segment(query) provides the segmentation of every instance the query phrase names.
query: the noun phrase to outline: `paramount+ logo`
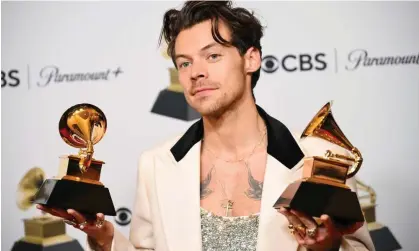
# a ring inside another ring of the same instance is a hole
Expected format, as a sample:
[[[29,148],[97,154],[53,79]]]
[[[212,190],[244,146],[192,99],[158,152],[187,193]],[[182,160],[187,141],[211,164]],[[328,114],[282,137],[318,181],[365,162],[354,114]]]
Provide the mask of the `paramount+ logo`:
[[[267,55],[262,58],[261,67],[262,70],[267,73],[284,72],[292,73],[293,72],[302,72],[319,71],[323,71],[327,69],[328,65],[326,58],[326,53],[321,52],[317,53],[311,53],[289,54],[283,55],[281,56]]]
[[[1,71],[1,88],[15,88],[21,86],[23,81],[25,86],[29,89],[32,87],[37,87],[44,88],[55,84],[76,83],[108,82],[116,79],[123,73],[121,67],[103,68],[98,70],[90,71],[82,70],[84,71],[66,71],[55,65],[51,65],[40,68],[41,70],[30,68],[28,64],[25,70],[16,68],[6,69]]]

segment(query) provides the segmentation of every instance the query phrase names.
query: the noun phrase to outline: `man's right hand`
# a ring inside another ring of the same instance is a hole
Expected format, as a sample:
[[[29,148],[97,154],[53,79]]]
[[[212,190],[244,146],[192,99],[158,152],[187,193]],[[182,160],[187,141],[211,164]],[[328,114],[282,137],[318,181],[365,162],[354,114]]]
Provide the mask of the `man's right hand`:
[[[72,209],[65,210],[61,209],[51,208],[41,205],[37,205],[37,208],[45,212],[63,219],[65,223],[71,225],[75,228],[79,229],[87,234],[90,240],[92,240],[103,250],[110,250],[113,239],[114,231],[114,227],[112,223],[105,220],[104,215],[101,213],[96,214],[96,219],[94,220],[88,219],[80,213]]]

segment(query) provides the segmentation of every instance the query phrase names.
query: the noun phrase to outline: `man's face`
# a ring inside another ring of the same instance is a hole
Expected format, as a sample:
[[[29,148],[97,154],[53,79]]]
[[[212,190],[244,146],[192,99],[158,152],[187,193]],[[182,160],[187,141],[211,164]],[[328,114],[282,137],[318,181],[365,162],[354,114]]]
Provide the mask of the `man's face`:
[[[176,40],[175,47],[175,61],[178,68],[179,80],[184,90],[185,96],[189,105],[198,111],[202,116],[215,115],[220,114],[235,102],[243,97],[246,90],[246,74],[245,59],[239,53],[236,47],[226,47],[219,44],[213,39],[211,32],[211,21],[208,20],[180,32]],[[229,41],[230,39],[230,33],[227,27],[220,21],[219,31],[222,37]]]

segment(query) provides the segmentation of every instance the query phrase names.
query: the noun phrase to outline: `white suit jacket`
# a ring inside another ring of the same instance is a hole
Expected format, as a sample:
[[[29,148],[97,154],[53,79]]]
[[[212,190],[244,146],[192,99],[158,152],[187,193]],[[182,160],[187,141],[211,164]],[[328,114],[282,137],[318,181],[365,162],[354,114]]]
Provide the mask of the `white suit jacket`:
[[[154,250],[159,251],[202,251],[200,212],[200,150],[203,131],[202,120],[198,120],[184,135],[145,152],[139,158],[137,188],[131,223],[130,235],[128,239],[115,229],[112,251]],[[289,223],[285,217],[274,209],[273,205],[284,190],[293,181],[301,178],[302,172],[303,156],[323,156],[326,149],[330,149],[338,153],[347,154],[346,150],[337,147],[323,140],[315,138],[307,138],[303,141],[296,137],[280,122],[266,113],[262,108],[258,107],[259,113],[267,125],[268,149],[268,156],[261,202],[261,206],[257,245],[257,251],[280,251],[305,250],[288,231],[287,227]],[[375,250],[365,223],[358,231],[343,238],[340,250],[345,251]],[[347,183],[355,192],[355,181],[350,179]],[[88,245],[88,251],[96,249]]]

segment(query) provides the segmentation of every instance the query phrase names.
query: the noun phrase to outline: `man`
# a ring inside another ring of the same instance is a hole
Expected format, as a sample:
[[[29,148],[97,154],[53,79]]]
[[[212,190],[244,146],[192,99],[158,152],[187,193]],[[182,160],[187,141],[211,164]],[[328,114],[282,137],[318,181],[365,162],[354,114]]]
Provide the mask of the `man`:
[[[318,226],[314,219],[301,213],[282,209],[277,211],[272,206],[289,183],[301,177],[301,168],[304,155],[314,155],[323,154],[325,149],[333,146],[320,140],[310,139],[304,143],[292,135],[282,123],[268,115],[263,109],[255,104],[253,90],[259,78],[261,59],[261,49],[260,40],[264,32],[258,20],[245,9],[232,7],[230,2],[205,2],[187,2],[180,11],[172,9],[165,13],[162,35],[168,45],[168,51],[177,69],[187,102],[202,115],[202,119],[195,123],[182,135],[142,154],[139,162],[137,191],[129,241],[108,222],[104,220],[103,214],[98,214],[96,221],[86,221],[85,217],[71,209],[66,212],[58,209],[38,208],[64,218],[71,224],[87,233],[90,249],[123,251],[130,250],[156,250],[160,251],[201,250],[256,250],[260,251],[289,250],[375,250],[365,225],[357,224],[344,229],[337,227],[327,215],[320,217],[324,224]],[[335,151],[345,154],[342,148]]]

